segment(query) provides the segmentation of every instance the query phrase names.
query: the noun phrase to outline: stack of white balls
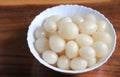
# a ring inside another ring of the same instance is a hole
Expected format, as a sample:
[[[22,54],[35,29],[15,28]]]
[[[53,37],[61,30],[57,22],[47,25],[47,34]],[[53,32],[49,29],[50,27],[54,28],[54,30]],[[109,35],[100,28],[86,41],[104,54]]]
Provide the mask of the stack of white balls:
[[[59,15],[54,15],[49,17],[43,22],[43,26],[40,26],[42,27],[36,29],[35,34],[36,41],[35,42],[35,47],[38,52],[43,59],[45,61],[49,64],[50,64],[57,67],[61,69],[72,70],[81,70],[92,66],[96,64],[98,61],[106,56],[109,50],[109,46],[111,43],[112,39],[110,34],[106,29],[108,26],[107,22],[99,18],[92,14],[87,14],[84,16],[79,16],[67,17],[63,17]]]

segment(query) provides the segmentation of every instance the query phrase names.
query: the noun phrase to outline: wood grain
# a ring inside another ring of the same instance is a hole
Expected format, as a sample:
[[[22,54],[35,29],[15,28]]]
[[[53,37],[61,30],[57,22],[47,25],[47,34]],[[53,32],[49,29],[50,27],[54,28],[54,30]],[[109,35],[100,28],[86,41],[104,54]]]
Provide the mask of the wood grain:
[[[33,56],[30,52],[28,47],[27,45],[26,36],[27,38],[26,32],[27,34],[28,27],[33,18],[42,11],[49,7],[51,7],[54,5],[31,5],[13,6],[0,6],[0,77],[120,77],[120,36],[120,4],[119,0],[118,1],[114,1],[109,3],[87,4],[86,3],[82,5],[84,5],[90,7],[99,11],[105,15],[110,21],[113,25],[116,31],[117,37],[117,43],[115,52],[113,54],[109,60],[104,65],[100,67],[95,70],[85,73],[82,74],[70,75],[59,73],[47,68],[39,63]]]
[[[110,2],[113,0],[25,0],[27,1],[23,0],[0,0],[0,5],[4,5],[2,6],[8,5],[12,5],[10,6],[17,5],[29,5],[33,4],[40,5],[46,5],[51,4],[49,5],[60,4],[67,4],[65,3],[69,4],[73,3],[71,4],[82,3],[101,3],[106,2]]]

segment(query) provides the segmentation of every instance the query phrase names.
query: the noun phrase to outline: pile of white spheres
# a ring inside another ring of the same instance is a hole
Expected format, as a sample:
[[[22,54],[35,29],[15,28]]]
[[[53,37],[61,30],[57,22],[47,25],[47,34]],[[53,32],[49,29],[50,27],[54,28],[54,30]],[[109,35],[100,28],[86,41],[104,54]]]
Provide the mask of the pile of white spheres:
[[[87,14],[81,17],[81,15],[69,17],[67,16],[54,15],[49,17],[43,22],[42,26],[36,29],[34,33],[35,39],[36,39],[34,44],[35,46],[36,51],[40,54],[40,56],[45,62],[61,69],[70,70],[81,70],[90,67],[94,65],[101,59],[105,57],[109,51],[109,44],[111,44],[112,38],[110,33],[106,30],[108,26],[108,23],[105,21],[95,16],[94,14],[89,13]]]

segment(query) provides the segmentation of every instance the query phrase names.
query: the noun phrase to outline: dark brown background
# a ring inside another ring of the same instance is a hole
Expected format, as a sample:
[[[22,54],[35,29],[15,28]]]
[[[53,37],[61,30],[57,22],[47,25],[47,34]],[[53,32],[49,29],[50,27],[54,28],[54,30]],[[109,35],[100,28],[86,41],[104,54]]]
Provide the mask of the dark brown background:
[[[57,77],[55,76],[62,77],[60,76],[65,77],[120,77],[120,36],[120,1],[118,0],[114,0],[110,2],[100,3],[80,3],[83,5],[90,7],[99,11],[105,15],[110,21],[113,25],[116,31],[117,37],[117,43],[115,52],[113,54],[109,60],[102,66],[97,69],[90,72],[84,73],[82,74],[70,75],[59,73],[45,67],[38,62],[31,54],[27,45],[27,41],[26,40],[28,27],[33,18],[42,11],[49,7],[56,5],[57,4],[50,5],[52,4],[44,5],[39,4],[35,5],[18,5],[20,6],[15,5],[11,6],[7,5],[0,5],[0,77],[54,77],[52,76]]]

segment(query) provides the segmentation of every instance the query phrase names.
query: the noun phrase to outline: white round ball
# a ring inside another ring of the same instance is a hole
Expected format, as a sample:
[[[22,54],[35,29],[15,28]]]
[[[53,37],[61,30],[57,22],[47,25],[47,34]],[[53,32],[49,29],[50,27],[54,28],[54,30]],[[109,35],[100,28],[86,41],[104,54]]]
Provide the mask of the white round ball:
[[[57,67],[63,69],[69,69],[69,60],[66,56],[62,55],[64,56],[60,56],[57,61]]]
[[[59,15],[53,15],[49,17],[48,16],[47,20],[51,20],[55,22],[59,21],[61,18],[61,16]]]
[[[48,39],[44,37],[41,37],[35,41],[35,47],[38,52],[38,53],[42,53],[46,50],[49,49],[49,44]]]
[[[93,45],[94,48],[96,52],[96,57],[98,57],[102,58],[106,56],[108,52],[108,48],[106,44],[104,42],[100,41],[96,41]]]
[[[60,36],[65,39],[70,39],[68,40],[73,39],[78,35],[79,30],[77,26],[78,25],[74,25],[76,24],[69,22],[65,22],[67,23],[63,23],[63,25],[58,26],[60,27],[58,33],[59,31]]]
[[[65,47],[65,51],[66,55],[68,58],[72,58],[77,57],[78,53],[78,44],[77,46],[76,42],[72,41],[68,41]]]
[[[80,32],[86,34],[92,34],[96,32],[97,28],[97,26],[95,22],[86,21],[84,22],[80,25],[79,26]]]
[[[72,22],[72,19],[69,17],[62,17],[57,23],[58,28],[60,28],[61,25],[65,25],[63,24],[67,22]]]
[[[61,36],[55,35],[51,35],[49,39],[49,43],[50,47],[54,52],[58,53],[62,52],[65,48],[65,40],[60,37]]]
[[[107,22],[103,20],[98,20],[97,23],[97,28],[98,26],[97,30],[100,31],[105,31],[107,27]]]
[[[86,68],[87,66],[87,61],[84,59],[82,59],[78,57],[74,58],[73,58],[70,63],[70,66],[72,70],[82,70]]]
[[[94,57],[95,58],[91,58],[87,59],[88,67],[90,67],[96,64],[96,58]]]
[[[36,39],[40,38],[41,37],[46,37],[46,33],[44,31],[42,27],[40,28],[38,28],[36,29],[34,34]]]
[[[87,46],[80,48],[79,53],[79,54],[82,58],[87,59],[95,57],[95,51],[92,47]]]
[[[63,17],[56,23],[61,24],[65,22],[72,22],[72,19],[69,17]]]
[[[57,30],[57,26],[55,22],[51,20],[46,20],[43,25],[43,29],[44,27],[45,31],[50,32],[55,32]]]
[[[110,39],[112,39],[110,34],[106,32],[97,32],[93,34],[93,37],[94,41],[102,41],[108,44],[111,44],[112,40]]]
[[[80,24],[84,22],[84,18],[81,16],[74,16],[73,15],[72,20],[76,25],[82,25]]]
[[[42,57],[48,64],[55,64],[57,62],[58,58],[58,56],[55,52],[47,50],[48,51],[43,52]]]
[[[91,36],[84,34],[80,34],[76,37],[75,41],[76,39],[77,44],[81,47],[85,46],[89,46],[93,44],[93,40]]]
[[[85,20],[93,22],[97,21],[96,20],[96,16],[92,14],[88,13],[90,14],[86,14],[85,16]]]

